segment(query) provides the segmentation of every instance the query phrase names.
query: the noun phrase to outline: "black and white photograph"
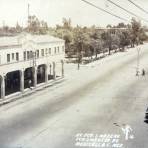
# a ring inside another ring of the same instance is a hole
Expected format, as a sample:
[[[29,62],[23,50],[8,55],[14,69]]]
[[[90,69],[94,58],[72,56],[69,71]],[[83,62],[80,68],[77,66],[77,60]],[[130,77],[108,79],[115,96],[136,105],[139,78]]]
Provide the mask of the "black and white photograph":
[[[148,0],[0,0],[0,148],[148,148]]]

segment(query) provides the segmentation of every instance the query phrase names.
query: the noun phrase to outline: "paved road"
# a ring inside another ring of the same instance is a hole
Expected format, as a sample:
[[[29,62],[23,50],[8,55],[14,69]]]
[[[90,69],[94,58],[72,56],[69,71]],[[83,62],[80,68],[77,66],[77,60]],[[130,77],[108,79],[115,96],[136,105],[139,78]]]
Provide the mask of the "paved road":
[[[100,135],[120,135],[117,144],[121,144],[122,148],[147,148],[148,144],[147,140],[148,134],[148,125],[144,121],[144,116],[147,105],[148,97],[147,88],[148,90],[148,74],[144,77],[140,76],[136,78],[135,74],[136,68],[137,54],[135,49],[131,49],[130,51],[122,53],[116,53],[116,54],[89,65],[82,67],[80,71],[76,71],[69,65],[67,65],[67,76],[65,81],[54,86],[41,91],[0,108],[0,148],[72,148],[76,148],[76,135],[88,133]],[[140,69],[145,68],[148,72],[148,45],[141,46],[140,61]],[[130,140],[125,140],[125,136],[122,129],[129,125],[133,129],[129,134],[133,135]],[[103,147],[115,147],[112,143],[108,146]]]

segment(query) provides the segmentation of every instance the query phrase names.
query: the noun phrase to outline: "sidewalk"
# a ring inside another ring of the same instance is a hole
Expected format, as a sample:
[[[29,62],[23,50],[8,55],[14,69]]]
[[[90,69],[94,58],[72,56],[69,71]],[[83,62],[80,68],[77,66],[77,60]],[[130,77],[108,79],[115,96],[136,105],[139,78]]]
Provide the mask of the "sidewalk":
[[[0,102],[0,106],[4,105],[17,100],[21,98],[25,97],[32,94],[36,92],[44,89],[45,88],[50,87],[58,83],[62,83],[65,79],[63,78],[58,78],[55,80],[51,80],[46,84],[44,83],[38,84],[36,88],[33,88],[33,86],[30,90],[30,88],[25,89],[23,93],[21,92],[17,92],[9,95],[4,98],[6,99],[1,99]]]

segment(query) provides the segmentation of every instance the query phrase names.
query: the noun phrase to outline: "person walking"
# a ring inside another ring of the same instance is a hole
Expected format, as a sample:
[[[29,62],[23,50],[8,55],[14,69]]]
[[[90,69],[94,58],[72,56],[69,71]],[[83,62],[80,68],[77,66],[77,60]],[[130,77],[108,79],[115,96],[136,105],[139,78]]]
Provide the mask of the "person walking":
[[[30,89],[33,89],[31,87],[32,81],[30,80],[29,79],[28,84]]]
[[[145,76],[145,72],[146,73],[144,68],[143,70],[142,68],[142,76]]]

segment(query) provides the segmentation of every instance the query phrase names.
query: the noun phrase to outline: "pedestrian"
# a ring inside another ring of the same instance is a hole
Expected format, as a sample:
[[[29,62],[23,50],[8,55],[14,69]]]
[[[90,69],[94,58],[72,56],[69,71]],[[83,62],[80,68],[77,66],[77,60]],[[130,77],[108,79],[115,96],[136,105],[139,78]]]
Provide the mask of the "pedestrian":
[[[139,76],[139,70],[136,70],[136,76]]]
[[[30,89],[33,89],[31,87],[32,81],[30,80],[29,79],[28,84]]]
[[[142,76],[145,76],[145,72],[146,73],[144,68],[143,70],[142,68]]]

